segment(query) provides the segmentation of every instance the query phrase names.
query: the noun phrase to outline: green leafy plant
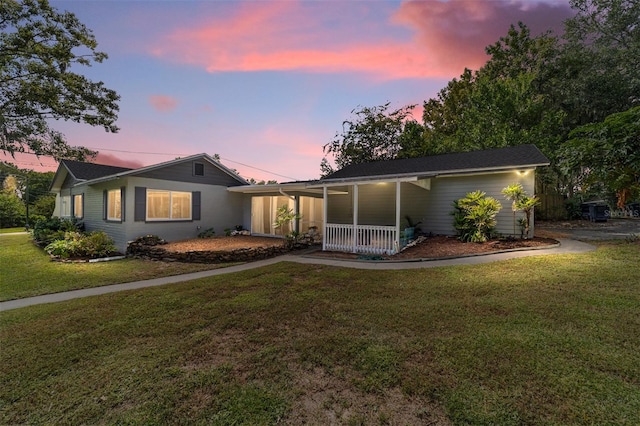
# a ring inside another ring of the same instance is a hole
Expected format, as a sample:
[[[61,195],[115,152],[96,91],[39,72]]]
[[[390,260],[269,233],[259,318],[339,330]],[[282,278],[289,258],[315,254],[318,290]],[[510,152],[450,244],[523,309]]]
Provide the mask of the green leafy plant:
[[[276,214],[276,218],[274,223],[274,227],[281,230],[284,236],[288,235],[283,233],[286,226],[290,226],[294,221],[302,218],[301,214],[295,212],[294,209],[290,208],[285,204],[277,208]],[[293,234],[293,231],[289,232]]]
[[[46,246],[45,249],[50,255],[61,258],[71,258],[75,257],[84,258],[95,258],[104,257],[117,252],[117,250],[112,240],[107,234],[102,231],[93,232],[85,234],[75,231],[69,231],[64,234],[64,239],[54,241]]]
[[[55,241],[65,239],[66,232],[71,232],[80,231],[81,227],[75,220],[69,219],[63,219],[56,217],[46,219],[35,222],[32,235],[35,243],[41,247],[45,247]]]
[[[515,183],[508,186],[501,191],[505,198],[512,201],[512,207],[514,222],[514,235],[515,233],[515,213],[518,211],[523,211],[525,215],[524,220],[524,231],[521,235],[525,238],[529,238],[531,217],[534,207],[540,204],[540,200],[536,196],[531,197],[526,194],[526,192],[520,183]]]
[[[492,197],[487,197],[485,192],[479,191],[469,192],[464,198],[456,200],[453,204],[455,209],[452,213],[454,217],[454,227],[458,232],[460,241],[471,242],[486,242],[492,236],[495,231],[496,221],[496,216],[502,207],[499,201]]]
[[[215,236],[215,232],[214,228],[209,228],[203,231],[198,234],[198,238],[211,238]],[[225,235],[227,230],[225,228]]]

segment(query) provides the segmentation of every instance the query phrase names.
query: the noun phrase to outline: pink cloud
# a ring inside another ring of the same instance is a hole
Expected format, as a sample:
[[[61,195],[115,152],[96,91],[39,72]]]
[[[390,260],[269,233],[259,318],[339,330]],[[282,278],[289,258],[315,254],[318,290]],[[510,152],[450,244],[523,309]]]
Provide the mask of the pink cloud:
[[[396,22],[407,25],[415,30],[415,43],[420,46],[422,51],[436,59],[442,69],[462,71],[464,67],[476,69],[483,65],[487,58],[483,48],[494,43],[501,37],[505,35],[510,25],[521,21],[528,25],[534,35],[550,29],[560,34],[563,20],[572,15],[567,4],[489,1],[463,0],[452,0],[448,2],[433,2],[411,1],[404,2],[392,19]]]
[[[177,107],[178,101],[173,97],[165,95],[149,95],[149,101],[153,108],[161,112],[169,112],[173,110]]]
[[[570,14],[567,4],[490,1],[452,0],[447,2],[433,1],[406,1],[388,18],[388,22],[376,25],[364,18],[372,12],[362,3],[340,3],[341,8],[331,3],[318,4],[294,2],[259,2],[242,3],[232,16],[210,18],[189,28],[176,29],[165,36],[152,51],[154,55],[174,61],[202,67],[211,72],[248,71],[274,71],[291,70],[328,73],[347,72],[365,73],[383,79],[445,77],[460,74],[466,66],[477,70],[486,60],[483,48],[507,33],[508,26],[521,20],[529,25],[534,32],[559,28],[561,23]],[[414,36],[400,35],[399,29],[409,29]]]
[[[99,152],[95,158],[89,161],[98,164],[129,168],[134,169],[139,168],[145,166],[141,161],[133,160],[129,160],[123,159],[117,156],[112,154],[104,153]]]

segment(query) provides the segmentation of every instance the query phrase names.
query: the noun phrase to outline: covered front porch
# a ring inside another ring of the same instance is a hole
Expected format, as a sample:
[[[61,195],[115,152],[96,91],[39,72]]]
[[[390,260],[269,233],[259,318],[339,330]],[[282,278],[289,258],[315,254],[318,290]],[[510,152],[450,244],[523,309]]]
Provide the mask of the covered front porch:
[[[389,255],[397,253],[414,237],[414,224],[424,221],[431,181],[414,177],[386,179],[335,183],[323,183],[318,185],[323,191],[324,208],[323,241],[323,251],[339,251],[377,255]]]

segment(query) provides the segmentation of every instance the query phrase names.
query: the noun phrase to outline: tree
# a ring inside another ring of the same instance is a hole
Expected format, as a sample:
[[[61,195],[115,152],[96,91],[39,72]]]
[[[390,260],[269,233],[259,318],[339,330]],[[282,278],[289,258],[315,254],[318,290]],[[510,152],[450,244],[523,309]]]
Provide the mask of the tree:
[[[9,194],[1,191],[0,196],[0,228],[4,228],[24,225],[25,221],[25,206],[15,194]]]
[[[332,155],[335,163],[339,169],[349,165],[396,158],[400,148],[400,138],[403,133],[405,125],[415,105],[409,105],[388,113],[390,102],[383,105],[372,107],[362,107],[351,112],[356,115],[354,119],[343,121],[343,133],[336,133],[334,140],[323,146],[324,155]],[[320,166],[324,176],[333,169],[326,158]]]
[[[606,188],[616,194],[618,208],[623,208],[627,202],[640,197],[640,106],[625,111],[608,116],[603,122],[584,125],[573,130],[570,134],[570,139],[563,147],[561,163],[569,172],[573,171],[582,175],[585,191],[592,184],[603,183]]]
[[[459,79],[454,78],[439,92],[437,97],[424,102],[423,107],[424,141],[422,147],[411,150],[412,156],[421,156],[463,151],[456,137],[459,126],[459,119],[469,107],[471,94],[475,83],[474,73],[469,69],[465,69]]]
[[[640,58],[640,2],[628,0],[571,0],[570,4],[577,14],[565,22],[565,43],[555,70],[559,75],[555,90],[559,100],[569,114],[571,127],[603,121],[605,117],[613,113],[624,111],[640,103],[640,76],[638,69]]]
[[[49,127],[49,120],[69,120],[94,126],[101,126],[108,132],[117,132],[116,122],[119,96],[114,91],[106,88],[102,82],[94,82],[73,71],[79,67],[101,62],[108,57],[105,53],[97,51],[97,43],[92,33],[70,12],[60,13],[45,0],[0,0],[0,149],[12,154],[29,150],[38,155],[50,155],[57,159],[70,158],[81,160],[96,153],[82,147],[72,147],[67,144],[63,134]]]

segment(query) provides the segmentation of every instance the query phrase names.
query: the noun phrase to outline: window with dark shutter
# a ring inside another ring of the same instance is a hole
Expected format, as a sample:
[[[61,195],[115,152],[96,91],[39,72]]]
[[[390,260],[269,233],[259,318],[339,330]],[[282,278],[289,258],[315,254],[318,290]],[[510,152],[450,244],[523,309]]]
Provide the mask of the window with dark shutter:
[[[204,176],[204,164],[195,162],[193,165],[193,172],[194,176]]]

